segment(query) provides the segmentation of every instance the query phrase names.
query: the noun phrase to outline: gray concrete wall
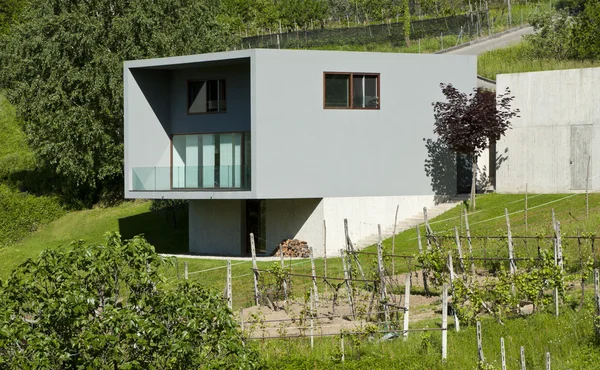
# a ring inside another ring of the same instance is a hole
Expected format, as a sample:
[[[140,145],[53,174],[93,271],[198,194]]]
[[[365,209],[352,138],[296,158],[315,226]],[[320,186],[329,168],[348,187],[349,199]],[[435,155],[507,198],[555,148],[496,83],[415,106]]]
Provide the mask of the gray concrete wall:
[[[327,224],[327,241],[328,255],[339,256],[339,250],[345,247],[344,219],[348,220],[349,236],[356,247],[361,248],[371,245],[377,240],[377,225],[380,224],[385,238],[390,236],[395,220],[396,207],[398,207],[398,223],[405,219],[418,214],[422,211],[423,207],[431,207],[435,204],[434,197],[430,195],[415,196],[375,197],[324,198],[324,218]]]
[[[542,193],[570,192],[584,190],[588,157],[591,157],[590,176],[590,189],[600,184],[596,176],[600,175],[600,151],[593,149],[600,134],[600,68],[582,69],[499,75],[497,79],[497,91],[502,92],[508,86],[515,97],[514,106],[521,110],[520,117],[513,120],[513,127],[497,145],[497,159],[501,162],[497,170],[497,191],[502,192],[524,192],[527,185],[529,192]]]
[[[221,127],[217,122],[196,123],[197,116],[187,117],[184,109],[176,110],[174,103],[170,114],[171,128],[178,133],[206,130],[230,130],[247,125],[246,113],[249,109],[252,138],[252,190],[236,192],[202,191],[174,191],[130,192],[126,185],[126,198],[235,199],[276,199],[398,195],[433,195],[431,180],[425,175],[424,163],[428,155],[423,139],[433,137],[433,114],[431,103],[443,99],[439,86],[441,82],[452,83],[463,91],[471,90],[476,84],[476,58],[469,56],[278,50],[261,49],[126,62],[126,125],[135,125],[134,120],[151,116],[148,105],[136,98],[138,86],[128,87],[128,68],[150,68],[171,69],[177,82],[171,85],[174,92],[183,91],[175,88],[193,75],[188,74],[202,63],[229,65],[239,84],[236,88],[240,98],[239,119],[223,121]],[[324,71],[355,72],[373,72],[381,74],[381,110],[327,110],[323,108],[323,75]],[[148,145],[145,151],[131,146],[126,138],[126,167],[136,166],[139,158],[148,158],[147,151],[161,151],[165,145]],[[241,78],[243,68],[232,67],[232,59],[250,58],[250,104],[242,104],[242,96],[247,96],[247,78]],[[450,181],[443,187],[450,192],[455,185]],[[183,100],[183,96],[176,95],[170,99]],[[151,129],[146,135],[154,135]],[[163,163],[162,158],[154,163]]]
[[[195,68],[178,69],[173,71],[171,85],[171,103],[170,117],[172,124],[171,134],[250,131],[250,62],[249,58],[242,61],[237,61],[233,64],[226,64],[222,66],[215,66]],[[195,114],[191,115],[187,114],[187,80],[205,80],[225,79],[227,108],[225,112],[219,113]]]
[[[126,68],[124,73],[125,95],[126,102],[124,115],[125,123],[124,131],[125,151],[125,190],[126,194],[132,187],[132,167],[145,167],[149,168],[158,167],[168,168],[170,164],[170,119],[169,115],[170,103],[169,89],[170,83],[170,71],[162,70],[130,70]],[[152,183],[155,178],[142,178],[137,181]],[[142,177],[144,171],[140,171]]]
[[[283,239],[297,239],[305,241],[312,247],[316,256],[322,250],[323,240],[323,203],[322,199],[270,199],[266,201],[266,222],[267,244],[267,254],[271,253]]]
[[[222,255],[238,255],[242,254],[242,227],[243,201],[237,200],[192,200],[189,204],[189,249],[190,253],[199,254]]]
[[[433,138],[433,117],[432,102],[444,99],[438,84],[451,83],[463,91],[470,91],[476,84],[476,57],[465,56],[281,50],[257,50],[253,70],[254,75],[253,94],[256,106],[252,127],[253,143],[253,188],[258,198],[338,197],[400,195],[433,195],[430,179],[425,175],[424,162],[428,155],[423,138]],[[324,71],[335,72],[367,72],[380,73],[380,110],[323,109],[323,75]]]

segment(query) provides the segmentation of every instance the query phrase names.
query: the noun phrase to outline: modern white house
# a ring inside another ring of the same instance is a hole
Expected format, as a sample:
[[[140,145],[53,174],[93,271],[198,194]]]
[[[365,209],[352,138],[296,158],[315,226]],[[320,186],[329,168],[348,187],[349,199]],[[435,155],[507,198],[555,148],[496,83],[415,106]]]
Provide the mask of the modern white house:
[[[509,74],[498,75],[497,80],[497,93],[503,92],[508,86],[515,97],[513,107],[521,109],[520,116],[512,121],[512,128],[496,145],[497,178],[496,183],[498,192],[513,193],[528,191],[538,193],[565,193],[585,191],[586,187],[597,190],[600,185],[600,150],[594,150],[596,142],[600,137],[600,68],[577,69]]]
[[[433,138],[433,102],[443,100],[439,83],[451,83],[464,92],[476,87],[476,57],[470,56],[321,51],[252,49],[246,50],[124,62],[125,194],[127,198],[166,199],[189,199],[189,253],[244,256],[249,250],[249,233],[256,235],[258,249],[269,254],[282,239],[300,239],[308,242],[318,256],[323,254],[323,245],[326,239],[328,253],[337,253],[345,243],[343,221],[347,217],[352,240],[359,245],[364,238],[377,232],[377,224],[390,228],[397,207],[399,220],[414,215],[425,206],[430,206],[456,188],[456,179],[449,175],[446,194],[437,194],[423,168],[428,155],[424,139]]]

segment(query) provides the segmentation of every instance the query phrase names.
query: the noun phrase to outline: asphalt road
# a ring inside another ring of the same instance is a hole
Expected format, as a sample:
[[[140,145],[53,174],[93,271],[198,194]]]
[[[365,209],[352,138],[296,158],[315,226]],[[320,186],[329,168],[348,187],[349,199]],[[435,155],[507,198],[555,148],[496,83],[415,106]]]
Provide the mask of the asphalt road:
[[[479,55],[488,51],[507,47],[519,43],[524,35],[533,34],[533,27],[526,27],[509,33],[480,42],[460,48],[444,52],[445,54],[464,55]],[[490,83],[478,77],[478,86],[490,89],[495,89],[495,84]]]
[[[523,35],[533,34],[533,27],[526,27],[507,34],[484,41],[463,47],[464,48],[455,49],[447,52],[447,54],[464,55],[478,55],[488,51],[507,47],[519,43]]]

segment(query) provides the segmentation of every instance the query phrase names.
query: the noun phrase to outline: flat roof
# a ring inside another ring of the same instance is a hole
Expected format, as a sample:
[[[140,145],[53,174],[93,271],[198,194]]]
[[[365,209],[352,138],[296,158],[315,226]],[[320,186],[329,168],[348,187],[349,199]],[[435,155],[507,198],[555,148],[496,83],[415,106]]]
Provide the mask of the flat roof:
[[[209,64],[212,62],[219,62],[220,65],[229,60],[231,64],[240,63],[255,57],[257,53],[300,53],[323,54],[345,54],[346,57],[353,55],[363,55],[368,54],[388,57],[393,56],[402,56],[406,58],[472,58],[475,56],[463,55],[441,54],[426,54],[404,53],[382,52],[351,51],[309,50],[284,49],[247,49],[243,50],[239,50],[209,53],[180,56],[148,59],[134,60],[124,61],[124,68],[174,69],[185,68],[200,64]]]

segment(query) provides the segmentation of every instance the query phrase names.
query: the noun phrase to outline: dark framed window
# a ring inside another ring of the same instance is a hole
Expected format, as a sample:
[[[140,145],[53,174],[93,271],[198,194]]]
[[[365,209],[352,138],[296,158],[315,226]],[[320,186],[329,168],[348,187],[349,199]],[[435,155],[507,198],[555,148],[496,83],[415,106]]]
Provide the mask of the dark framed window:
[[[324,72],[324,108],[333,109],[380,109],[380,75],[376,73],[358,73],[336,72]]]
[[[188,114],[196,114],[220,112],[226,112],[226,91],[225,80],[195,80],[193,81],[188,81]]]

